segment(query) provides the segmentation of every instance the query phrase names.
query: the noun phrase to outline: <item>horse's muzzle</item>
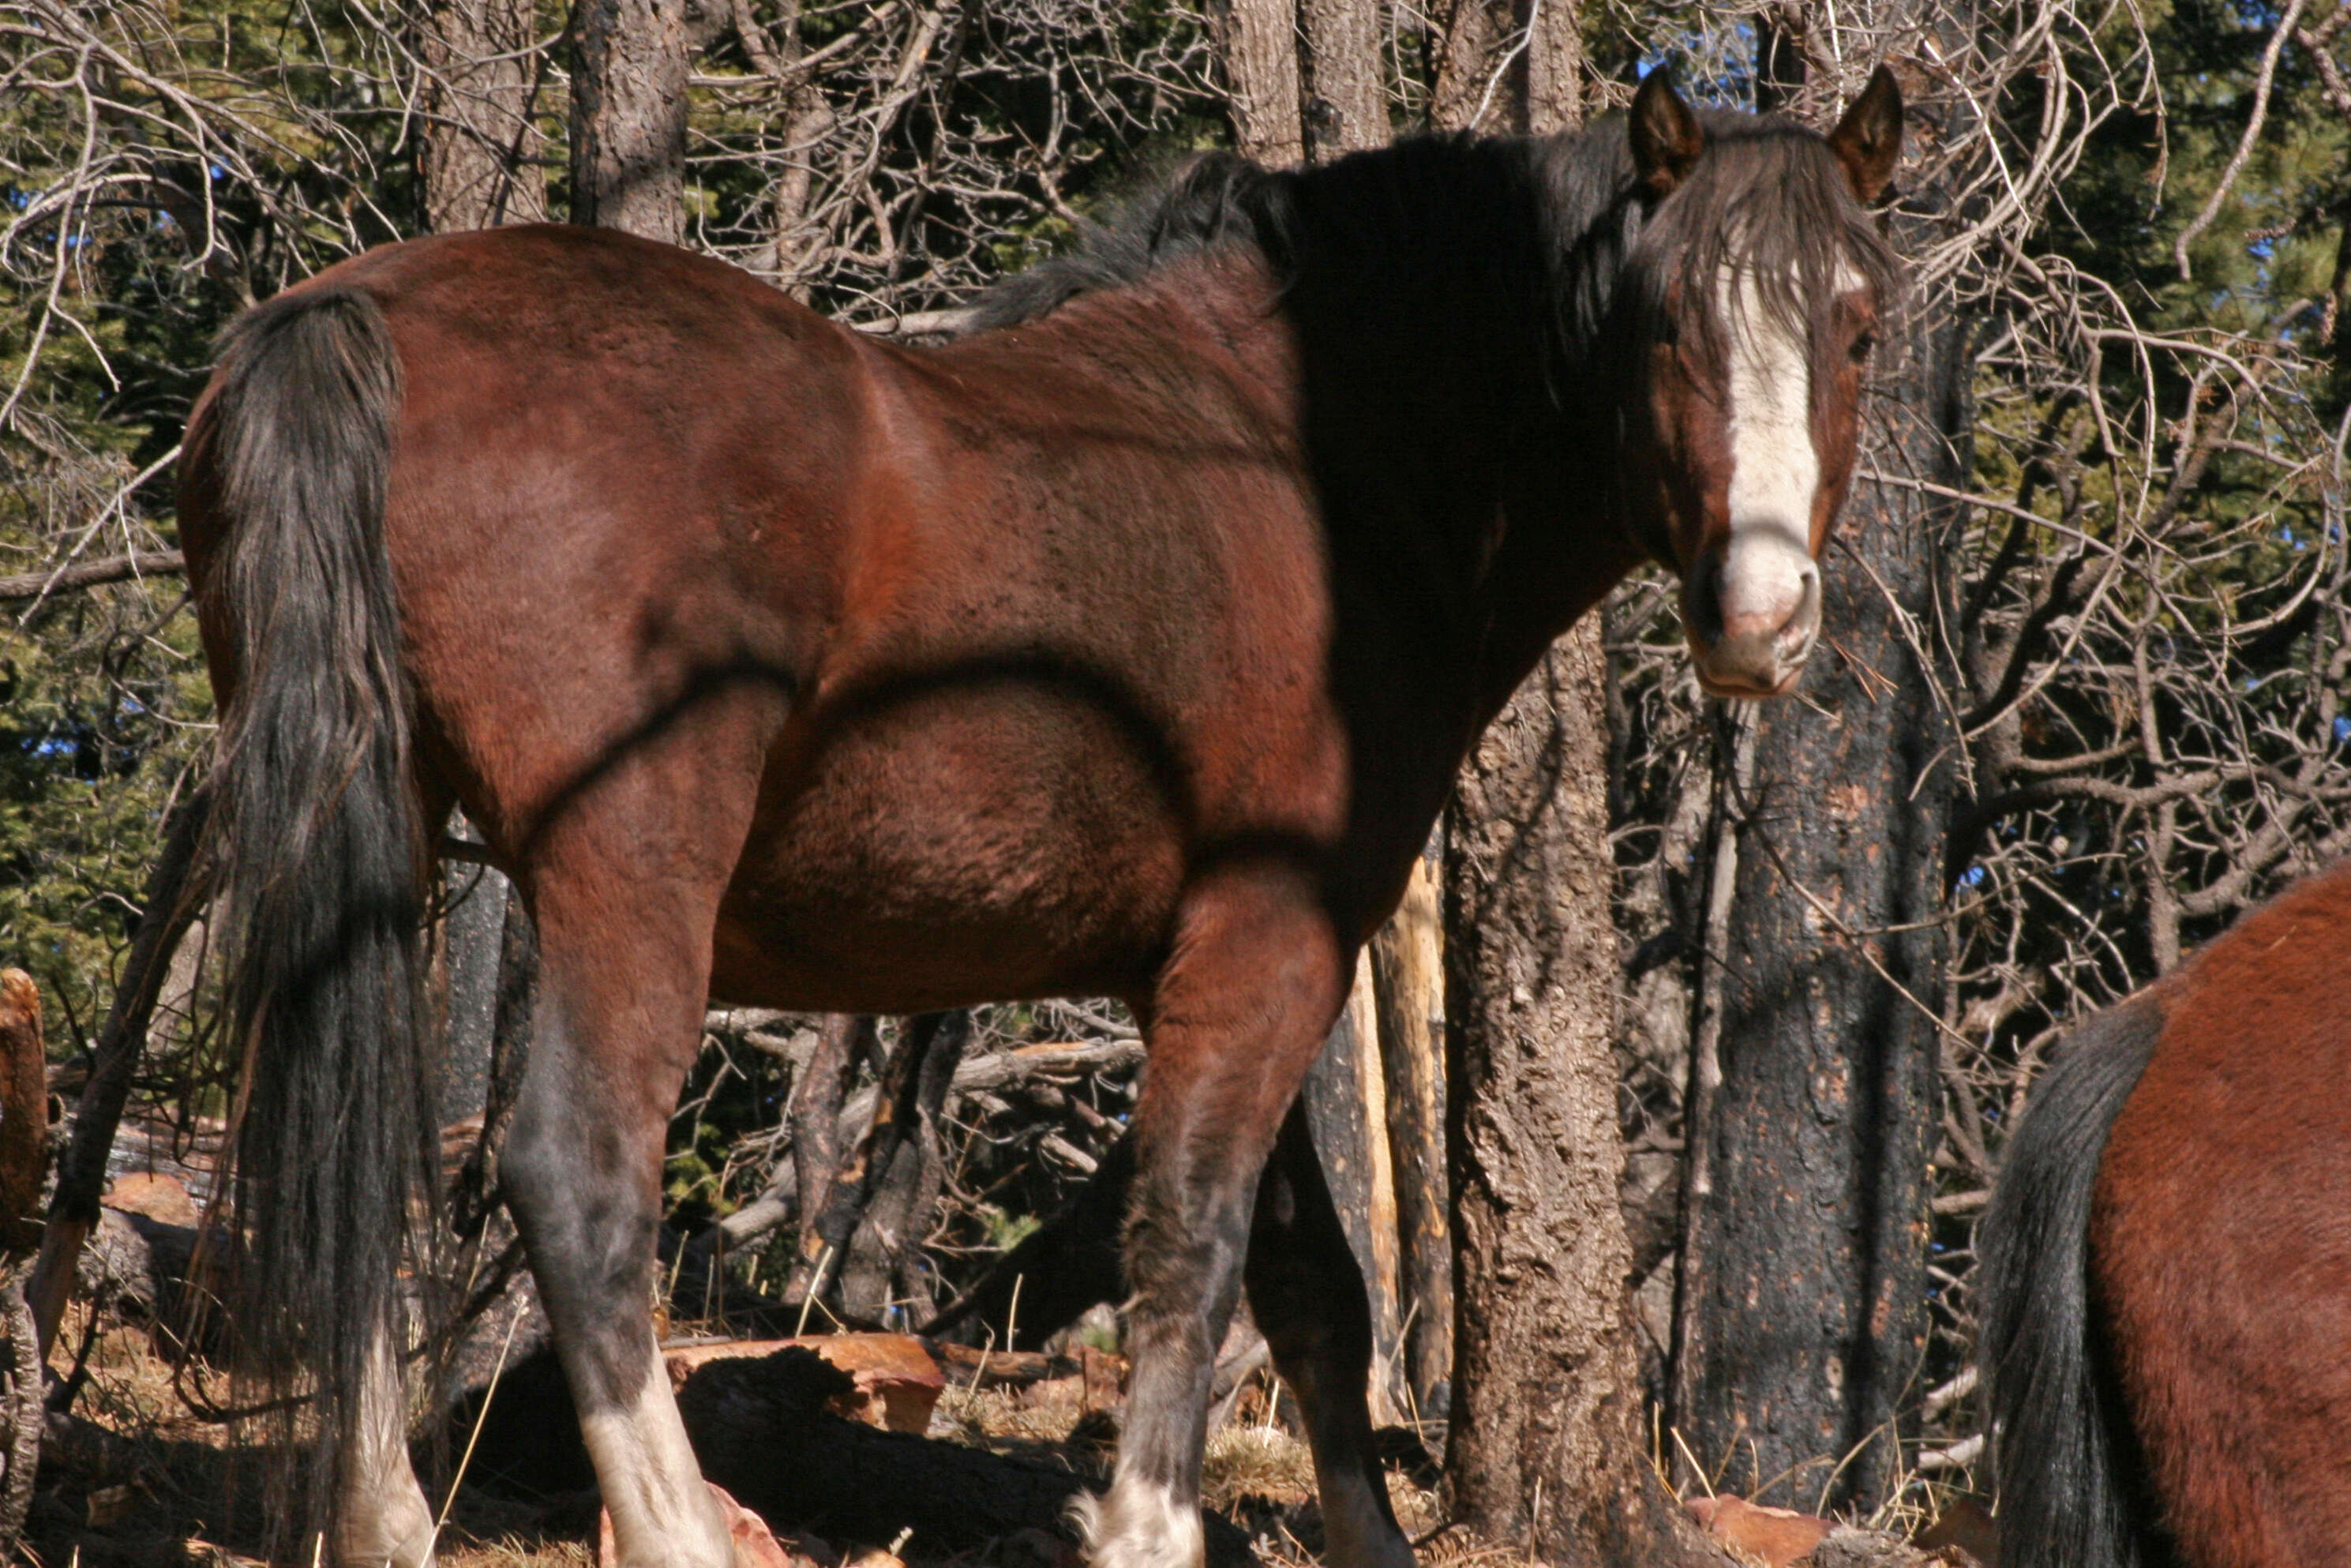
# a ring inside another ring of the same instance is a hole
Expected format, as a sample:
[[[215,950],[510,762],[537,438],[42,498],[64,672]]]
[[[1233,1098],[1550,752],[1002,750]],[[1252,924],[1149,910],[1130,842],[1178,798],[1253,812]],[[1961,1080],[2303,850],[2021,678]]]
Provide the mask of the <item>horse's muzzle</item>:
[[[1820,570],[1810,556],[1792,541],[1769,534],[1702,555],[1683,590],[1684,624],[1700,686],[1718,696],[1759,698],[1783,695],[1794,685],[1818,634],[1821,614]]]

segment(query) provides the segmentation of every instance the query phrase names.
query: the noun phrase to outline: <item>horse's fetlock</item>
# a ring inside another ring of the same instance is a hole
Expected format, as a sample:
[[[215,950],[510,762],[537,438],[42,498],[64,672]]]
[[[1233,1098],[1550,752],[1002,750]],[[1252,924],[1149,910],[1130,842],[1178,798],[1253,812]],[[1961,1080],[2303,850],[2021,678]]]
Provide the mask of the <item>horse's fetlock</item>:
[[[1187,1500],[1171,1484],[1123,1474],[1105,1494],[1081,1493],[1071,1503],[1071,1515],[1080,1528],[1087,1558],[1092,1568],[1203,1568],[1207,1549],[1197,1500]]]

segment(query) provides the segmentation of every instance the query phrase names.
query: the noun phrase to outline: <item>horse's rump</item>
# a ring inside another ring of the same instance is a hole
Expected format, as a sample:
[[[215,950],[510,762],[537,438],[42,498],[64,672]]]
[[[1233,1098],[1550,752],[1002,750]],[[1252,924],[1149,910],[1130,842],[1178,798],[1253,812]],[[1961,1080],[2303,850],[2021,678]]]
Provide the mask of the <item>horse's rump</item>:
[[[2351,1158],[2351,1107],[2342,1085],[2351,1057],[2351,862],[2344,862],[2250,915],[2172,976],[2107,1018],[2162,1008],[2159,1035],[2146,1043],[2123,1042],[2105,1068],[2070,1062],[2052,1071],[2019,1134],[1991,1218],[2008,1223],[1987,1305],[1987,1361],[2001,1414],[2004,1563],[2178,1562],[2194,1568],[2279,1568],[2337,1557],[2351,1530],[2351,1208],[2342,1201]],[[2066,1491],[2081,1455],[2050,1432],[2051,1409],[2080,1396],[2014,1351],[2051,1338],[2048,1304],[2072,1285],[2028,1273],[2085,1265],[2087,1311],[2076,1359],[2098,1404],[2107,1469]],[[2105,1556],[2078,1554],[2045,1530],[2085,1499],[2116,1500],[2131,1521],[2126,1541]],[[2100,1098],[2112,1124],[2100,1146],[2088,1127],[2064,1151],[2042,1129],[2044,1110],[2062,1110],[2099,1071],[2114,1073]],[[2037,1250],[2016,1223],[2067,1160],[2060,1183],[2080,1227]],[[2133,1084],[2123,1071],[2135,1050],[2146,1060]],[[2094,1166],[2095,1187],[2083,1206],[2080,1180]]]

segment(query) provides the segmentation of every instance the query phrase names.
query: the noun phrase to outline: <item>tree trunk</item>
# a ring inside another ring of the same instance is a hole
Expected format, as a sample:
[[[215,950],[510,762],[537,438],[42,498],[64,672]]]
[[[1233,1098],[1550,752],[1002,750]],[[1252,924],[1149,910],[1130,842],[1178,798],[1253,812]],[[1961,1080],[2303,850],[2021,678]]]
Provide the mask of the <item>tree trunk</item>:
[[[1451,1183],[1456,1214],[1457,1374],[1447,1466],[1457,1518],[1493,1539],[1523,1541],[1557,1564],[1647,1563],[1679,1560],[1686,1536],[1672,1500],[1654,1482],[1625,1280],[1631,1255],[1616,1193],[1621,1165],[1613,1033],[1618,956],[1611,909],[1599,622],[1590,617],[1552,650],[1482,738],[1462,776],[1450,820],[1446,878]]]
[[[1363,960],[1347,1006],[1301,1088],[1301,1097],[1318,1157],[1369,1295],[1374,1350],[1370,1396],[1374,1422],[1394,1425],[1409,1414],[1395,1375],[1402,1361],[1396,1197],[1386,1133],[1385,1087],[1377,1041],[1376,1017],[1367,956]]]
[[[791,1126],[798,1202],[798,1258],[787,1292],[788,1299],[801,1300],[817,1275],[819,1264],[831,1264],[826,1243],[820,1234],[820,1221],[831,1202],[831,1189],[843,1156],[838,1125],[843,1103],[859,1063],[879,1050],[875,1019],[861,1015],[830,1015],[825,1019],[817,1048],[793,1087],[786,1115]]]
[[[1291,0],[1231,0],[1222,17],[1223,50],[1229,89],[1236,145],[1244,156],[1272,168],[1292,167],[1304,160],[1296,9]]]
[[[533,120],[538,89],[532,56],[534,9],[528,0],[441,0],[427,12],[420,45],[424,68],[426,120],[422,133],[421,162],[427,227],[435,234],[545,220],[549,217],[541,141]]]
[[[1563,0],[1452,0],[1435,47],[1437,57],[1430,113],[1437,128],[1540,135],[1580,127],[1584,120],[1582,84],[1583,55],[1577,6]]]
[[[1348,152],[1385,145],[1391,136],[1381,59],[1379,14],[1374,0],[1301,0],[1301,14],[1305,47],[1302,120],[1309,158],[1322,162]]]
[[[1520,0],[1517,20],[1528,42],[1520,68],[1524,78],[1518,100],[1524,106],[1512,128],[1522,133],[1539,134],[1581,127],[1584,120],[1583,81],[1585,62],[1577,6],[1562,0]]]
[[[1491,1538],[1525,1542],[1555,1564],[1651,1564],[1718,1561],[1655,1477],[1628,1286],[1632,1255],[1618,1195],[1623,1165],[1614,1039],[1620,964],[1613,906],[1614,859],[1608,840],[1608,748],[1600,616],[1593,614],[1555,644],[1489,727],[1465,766],[1448,817],[1444,872],[1448,1160],[1455,1227],[1455,1367],[1447,1467],[1456,1518]],[[1547,29],[1574,38],[1575,7],[1556,0],[1533,17],[1548,42],[1544,98],[1532,99],[1522,49],[1513,82],[1502,60],[1514,43],[1475,0],[1463,0],[1455,20],[1471,32],[1443,46],[1454,86],[1437,107],[1464,127],[1478,109],[1470,80],[1491,84],[1514,125],[1543,134],[1581,125],[1580,57]]]
[[[575,51],[572,87],[571,219],[576,224],[611,227],[673,245],[683,240],[684,229],[684,183],[688,77],[695,48],[685,0],[581,0],[574,17]]]
[[[1452,1370],[1452,1260],[1445,1155],[1443,911],[1434,853],[1417,862],[1397,913],[1374,938],[1371,949],[1399,1244],[1399,1301],[1404,1318],[1404,1379],[1421,1415],[1441,1417],[1448,1407]]]
[[[446,984],[444,1010],[445,1051],[442,1067],[440,1113],[444,1124],[483,1114],[488,1101],[510,883],[496,869],[451,861],[443,870],[448,905],[442,930]]]
[[[1717,1486],[1749,1494],[1778,1477],[1771,1501],[1867,1509],[1886,1497],[1900,1472],[1897,1415],[1928,1334],[1927,1180],[1936,1123],[1943,933],[1906,927],[1938,920],[1956,740],[1920,650],[1940,650],[1950,515],[1915,490],[1859,482],[1824,568],[1824,625],[1802,699],[1756,706],[1747,753],[1736,755],[1718,845],[1707,1000],[1697,1024],[1673,1390],[1675,1425]],[[1953,486],[1964,481],[1966,335],[1947,298],[1914,298],[1885,337],[1860,466]],[[1896,248],[1914,255],[1926,235],[1896,233]]]
[[[176,806],[167,819],[163,850],[150,875],[138,926],[73,1119],[69,1140],[59,1165],[36,1269],[26,1293],[43,1359],[54,1343],[83,1244],[99,1220],[109,1155],[147,1038],[149,1023],[172,955],[204,903],[209,875],[196,857],[210,811],[210,796],[201,789]]]

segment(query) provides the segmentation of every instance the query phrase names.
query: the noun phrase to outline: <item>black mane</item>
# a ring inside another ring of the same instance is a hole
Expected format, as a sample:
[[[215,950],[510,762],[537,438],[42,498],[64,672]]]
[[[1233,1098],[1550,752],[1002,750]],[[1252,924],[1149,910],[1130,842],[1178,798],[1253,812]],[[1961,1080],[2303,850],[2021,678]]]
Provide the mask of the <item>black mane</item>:
[[[1557,389],[1587,380],[1636,241],[1646,233],[1672,266],[1644,268],[1632,298],[1634,333],[1645,341],[1670,335],[1667,285],[1676,274],[1711,278],[1729,266],[1756,271],[1764,308],[1804,325],[1834,297],[1837,271],[1849,265],[1889,301],[1896,275],[1892,258],[1820,135],[1782,117],[1701,110],[1709,148],[1674,198],[1651,204],[1637,183],[1625,125],[1614,117],[1586,131],[1539,139],[1421,134],[1312,170],[1271,172],[1229,152],[1195,158],[1165,185],[1084,233],[1077,247],[1000,283],[975,302],[972,330],[1034,321],[1080,295],[1129,287],[1186,257],[1232,245],[1261,253],[1294,304],[1306,293],[1367,309],[1424,309],[1457,324],[1502,299],[1542,306],[1546,379]],[[1684,290],[1704,340],[1715,340],[1715,289]]]

